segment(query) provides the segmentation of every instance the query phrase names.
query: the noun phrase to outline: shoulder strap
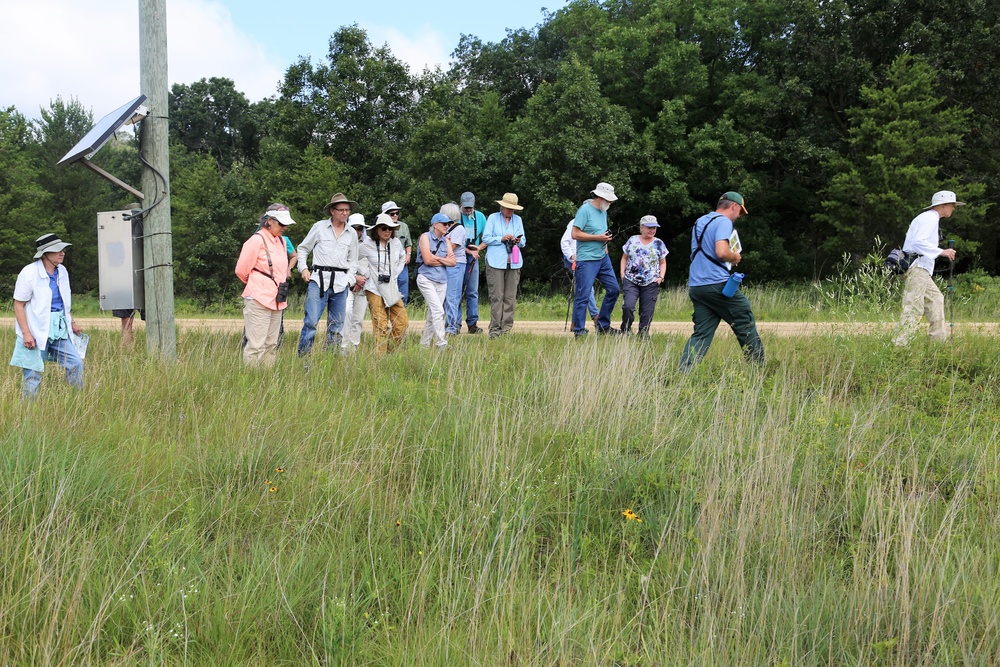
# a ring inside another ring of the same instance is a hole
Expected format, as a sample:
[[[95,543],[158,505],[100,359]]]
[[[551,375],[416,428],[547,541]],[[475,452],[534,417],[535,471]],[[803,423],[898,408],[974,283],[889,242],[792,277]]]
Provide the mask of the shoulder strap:
[[[697,248],[690,254],[692,263],[697,255],[700,251],[706,259],[722,268],[732,275],[732,268],[726,267],[724,263],[706,253],[703,249],[702,244],[704,236],[709,226],[718,219],[725,217],[720,214],[717,214],[709,220],[697,238]],[[691,234],[695,234],[697,224],[696,222]]]
[[[263,236],[258,231],[253,234],[261,237],[262,243],[264,249],[266,254],[269,269],[269,273],[265,273],[255,267],[252,270],[268,276],[277,286],[278,284],[273,275],[273,265],[270,257],[269,252],[266,246],[266,241]]]

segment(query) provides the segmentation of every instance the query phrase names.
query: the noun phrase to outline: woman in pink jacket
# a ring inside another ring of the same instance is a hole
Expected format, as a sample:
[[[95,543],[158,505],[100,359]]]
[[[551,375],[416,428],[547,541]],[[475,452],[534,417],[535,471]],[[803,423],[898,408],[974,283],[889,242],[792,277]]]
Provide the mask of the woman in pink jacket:
[[[290,277],[287,249],[282,237],[287,227],[295,223],[286,207],[285,210],[267,210],[262,227],[244,243],[235,271],[236,275],[246,286],[243,292],[246,345],[243,352],[243,359],[246,364],[272,366],[276,359],[276,351],[282,311],[287,305],[288,282]]]

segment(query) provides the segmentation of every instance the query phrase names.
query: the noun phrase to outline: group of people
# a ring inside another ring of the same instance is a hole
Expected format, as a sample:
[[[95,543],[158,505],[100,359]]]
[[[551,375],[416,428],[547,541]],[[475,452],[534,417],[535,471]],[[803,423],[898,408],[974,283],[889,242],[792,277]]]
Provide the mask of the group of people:
[[[497,201],[500,210],[488,217],[476,209],[474,193],[464,192],[459,203],[447,202],[430,220],[429,230],[418,237],[415,251],[409,227],[399,219],[401,208],[392,201],[386,201],[370,226],[357,210],[358,203],[337,192],[323,210],[330,217],[316,222],[296,249],[285,233],[295,222],[284,204],[271,204],[259,220],[259,229],[244,243],[235,272],[244,285],[245,342],[243,356],[245,363],[269,365],[274,363],[293,265],[308,286],[297,354],[304,356],[311,352],[322,312],[327,311],[325,348],[349,351],[358,346],[365,313],[370,311],[376,352],[386,354],[401,342],[408,328],[409,266],[415,264],[415,282],[425,301],[427,313],[420,345],[447,348],[447,337],[461,333],[463,304],[467,332],[480,334],[478,307],[480,254],[485,250],[486,274],[491,300],[490,338],[510,332],[526,240],[517,195],[509,192]]]
[[[358,203],[337,192],[323,210],[330,217],[315,223],[297,249],[285,233],[295,223],[287,205],[273,204],[259,217],[258,228],[243,245],[235,271],[244,285],[244,362],[270,366],[275,360],[293,265],[308,285],[298,354],[311,352],[322,311],[327,311],[326,347],[357,348],[365,312],[370,311],[377,352],[383,355],[401,343],[408,327],[407,305],[413,244],[408,226],[399,220],[400,206],[386,201],[370,226],[356,210]],[[476,209],[474,194],[466,191],[459,202],[444,204],[417,241],[416,282],[428,307],[421,345],[446,348],[448,336],[460,333],[465,303],[467,333],[478,334],[479,260],[484,250],[491,305],[490,338],[511,331],[526,238],[518,196],[508,192],[497,202],[500,210],[487,217]],[[655,236],[659,224],[653,215],[639,219],[639,233],[626,240],[617,276],[607,251],[613,235],[608,226],[607,211],[617,199],[612,185],[600,182],[567,226],[561,245],[566,267],[573,272],[573,333],[586,337],[588,313],[598,334],[629,333],[639,309],[638,334],[647,335],[666,268],[667,247]],[[707,352],[721,320],[730,325],[748,361],[763,364],[765,356],[751,305],[738,286],[741,275],[733,273],[743,257],[735,222],[747,212],[743,195],[732,190],[721,195],[714,210],[698,218],[692,229],[688,288],[693,307],[694,331],[684,347],[678,368],[689,372]],[[46,360],[62,365],[71,386],[84,386],[82,331],[72,316],[69,276],[63,264],[68,244],[52,233],[37,238],[34,260],[20,271],[14,288],[15,344],[10,364],[23,370],[23,396],[37,397]],[[932,279],[937,257],[955,262],[955,248],[941,248],[939,222],[963,205],[952,191],[940,191],[910,225],[902,249],[908,262],[903,293],[903,312],[893,340],[898,346],[909,343],[921,315],[929,320],[931,340],[946,340],[943,294]],[[621,327],[612,329],[610,316],[620,294],[624,292]],[[601,307],[597,309],[594,282],[600,282],[605,290]]]

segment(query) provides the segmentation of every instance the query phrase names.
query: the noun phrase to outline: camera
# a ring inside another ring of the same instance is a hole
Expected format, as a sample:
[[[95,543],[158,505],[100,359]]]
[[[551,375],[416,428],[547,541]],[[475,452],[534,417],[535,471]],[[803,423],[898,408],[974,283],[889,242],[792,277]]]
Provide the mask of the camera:
[[[381,283],[389,283],[391,279],[389,275],[382,274],[378,274],[378,281]]]
[[[286,280],[277,285],[276,303],[286,303],[289,290],[289,284]]]

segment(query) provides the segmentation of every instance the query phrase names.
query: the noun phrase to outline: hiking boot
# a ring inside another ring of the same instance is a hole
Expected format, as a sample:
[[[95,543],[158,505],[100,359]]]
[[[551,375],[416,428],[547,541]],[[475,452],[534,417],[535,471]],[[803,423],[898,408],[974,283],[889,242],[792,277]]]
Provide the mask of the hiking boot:
[[[467,333],[470,334],[478,334],[483,332],[483,329],[479,328],[477,325],[473,324],[474,325],[468,326],[468,330]]]

